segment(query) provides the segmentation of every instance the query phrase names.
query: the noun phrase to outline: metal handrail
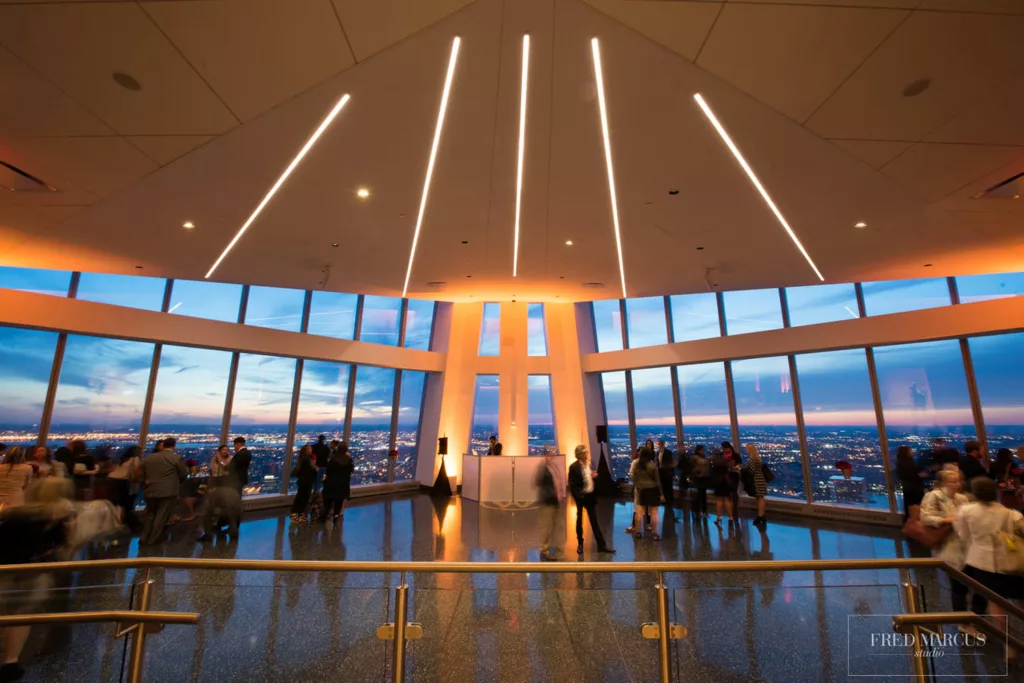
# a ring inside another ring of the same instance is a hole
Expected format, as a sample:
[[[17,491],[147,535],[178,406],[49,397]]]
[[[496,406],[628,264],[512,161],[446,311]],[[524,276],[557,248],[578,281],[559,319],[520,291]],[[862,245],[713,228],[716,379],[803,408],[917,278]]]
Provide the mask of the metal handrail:
[[[143,612],[135,610],[106,610],[102,611],[62,613],[49,613],[14,615],[0,615],[0,627],[28,626],[63,623],[93,623],[116,622],[125,624],[196,625],[201,617],[198,613],[158,612]]]
[[[922,613],[893,615],[893,623],[895,631],[903,633],[905,629],[923,626],[937,626],[953,624],[967,624],[975,626],[988,635],[1004,639],[1009,646],[1018,651],[1024,651],[1024,641],[1010,634],[993,621],[972,612],[949,612],[947,613]]]

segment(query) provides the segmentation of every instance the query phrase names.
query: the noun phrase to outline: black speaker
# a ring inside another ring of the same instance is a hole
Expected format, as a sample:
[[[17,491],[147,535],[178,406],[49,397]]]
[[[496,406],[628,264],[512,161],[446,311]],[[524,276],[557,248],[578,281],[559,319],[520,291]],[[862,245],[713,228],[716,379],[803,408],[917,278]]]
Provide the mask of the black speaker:
[[[595,429],[596,435],[596,440],[600,443],[608,443],[608,430],[607,425],[597,425]]]
[[[438,440],[438,453],[441,455],[446,455],[448,452],[448,437],[440,437]]]

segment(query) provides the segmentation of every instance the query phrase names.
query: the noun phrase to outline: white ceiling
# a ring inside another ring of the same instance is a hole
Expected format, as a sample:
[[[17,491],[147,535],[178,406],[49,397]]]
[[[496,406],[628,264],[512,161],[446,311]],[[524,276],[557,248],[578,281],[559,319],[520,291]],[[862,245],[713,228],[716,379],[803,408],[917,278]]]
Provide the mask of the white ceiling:
[[[462,48],[409,293],[426,298],[568,300],[614,297],[620,294],[589,39],[601,38],[629,296],[815,283],[816,279],[693,102],[692,93],[703,92],[830,282],[1024,269],[1024,207],[1013,200],[973,200],[974,195],[1024,169],[1024,0],[810,0],[711,2],[658,0],[208,0],[197,2],[0,2],[0,158],[58,187],[59,192],[0,192],[0,263],[200,279],[340,94],[351,94],[349,104],[215,274],[218,280],[304,288],[328,289],[395,295],[401,292],[452,36],[462,36]],[[519,278],[511,278],[521,35],[531,34],[532,48]],[[112,72],[130,73],[143,87],[133,92],[114,83]],[[926,77],[931,87],[913,98],[902,95],[905,86]],[[360,185],[374,190],[365,203],[353,195]]]

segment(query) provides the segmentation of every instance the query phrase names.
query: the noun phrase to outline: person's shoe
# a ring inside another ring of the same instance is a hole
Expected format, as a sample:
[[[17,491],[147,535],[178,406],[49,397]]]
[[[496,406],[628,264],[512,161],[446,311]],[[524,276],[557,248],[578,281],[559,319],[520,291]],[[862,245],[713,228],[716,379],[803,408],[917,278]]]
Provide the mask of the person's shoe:
[[[212,540],[209,535],[205,534],[204,534],[198,538],[196,542],[203,543],[208,543],[212,541]]]
[[[616,550],[611,548],[605,547],[603,548],[599,548],[597,552],[605,554],[610,554],[614,555],[616,552]]]
[[[719,526],[721,526],[721,517],[717,517],[714,523]]]
[[[25,669],[15,662],[0,665],[0,683],[7,683],[20,680],[25,675]]]
[[[631,525],[624,530],[626,534],[634,533],[635,531],[635,527]]]
[[[577,554],[579,555],[583,555],[584,553],[584,547],[582,543],[579,543],[577,547]]]

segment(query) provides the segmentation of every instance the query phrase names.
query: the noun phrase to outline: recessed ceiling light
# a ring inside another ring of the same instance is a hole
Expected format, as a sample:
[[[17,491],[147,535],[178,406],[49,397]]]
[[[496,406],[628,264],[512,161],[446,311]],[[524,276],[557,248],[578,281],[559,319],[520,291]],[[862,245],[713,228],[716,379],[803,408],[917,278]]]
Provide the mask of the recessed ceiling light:
[[[332,243],[332,247],[336,247],[335,248],[339,247],[339,243]]]
[[[460,46],[460,38],[456,36],[452,43],[447,71],[440,104],[424,182],[420,205],[413,236],[405,280],[402,293],[402,298],[406,296],[415,256],[418,240],[422,225],[429,193],[430,184],[439,144],[452,83]]]
[[[194,229],[195,225],[192,221],[185,221],[182,226],[185,229],[189,230]]]
[[[696,250],[701,251],[699,250],[704,250],[704,248],[703,246],[700,246],[696,247]]]
[[[126,89],[135,92],[140,91],[142,88],[141,84],[133,77],[123,72],[112,72],[112,78],[117,84]]]
[[[669,195],[675,196],[679,194],[681,192],[677,189],[673,189],[675,188],[669,190]]]
[[[356,193],[359,198],[364,199],[370,197],[370,189],[363,187],[358,189]]]
[[[861,221],[854,224],[855,229],[856,228],[861,229],[868,227],[866,223]]]
[[[571,240],[566,240],[565,244],[568,246],[572,246],[573,245],[573,241]]]
[[[337,102],[286,168],[224,250],[211,267],[204,279],[209,279],[212,274],[284,183],[298,165],[341,110],[350,99],[349,94],[344,94]]]
[[[812,269],[823,283],[825,279],[788,223],[777,207],[756,175],[700,93],[695,93],[694,98],[719,135],[736,159],[777,219]]]
[[[461,243],[462,244],[464,245],[469,243],[469,241],[467,240],[462,240]]]
[[[528,73],[530,37],[524,33],[522,47],[521,85],[517,170],[516,191],[516,201],[514,231],[513,277],[517,276],[519,241],[520,231],[521,205],[525,148],[526,119],[527,111]]]
[[[597,88],[600,117],[609,187],[609,192],[617,252],[623,298],[628,298],[626,285],[616,191],[612,159],[610,138],[601,59],[599,41],[595,36],[591,42],[592,52]]]
[[[925,266],[923,267],[932,267],[933,264],[929,263],[927,263],[923,265]]]
[[[135,268],[138,269],[143,269],[143,266],[141,265],[136,265]]]
[[[922,78],[912,82],[905,87],[902,93],[904,97],[913,97],[919,95],[928,89],[932,83],[932,79],[928,78]]]

